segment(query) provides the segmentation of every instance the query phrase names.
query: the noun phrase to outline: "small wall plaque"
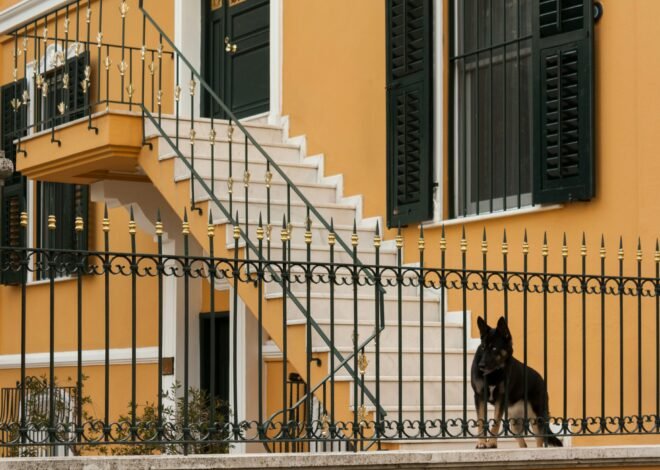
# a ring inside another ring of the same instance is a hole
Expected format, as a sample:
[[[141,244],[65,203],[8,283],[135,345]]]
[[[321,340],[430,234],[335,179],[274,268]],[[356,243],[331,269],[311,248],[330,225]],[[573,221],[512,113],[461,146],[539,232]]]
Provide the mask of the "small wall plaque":
[[[172,357],[164,357],[162,360],[162,375],[165,376],[170,376],[174,374],[174,358]]]

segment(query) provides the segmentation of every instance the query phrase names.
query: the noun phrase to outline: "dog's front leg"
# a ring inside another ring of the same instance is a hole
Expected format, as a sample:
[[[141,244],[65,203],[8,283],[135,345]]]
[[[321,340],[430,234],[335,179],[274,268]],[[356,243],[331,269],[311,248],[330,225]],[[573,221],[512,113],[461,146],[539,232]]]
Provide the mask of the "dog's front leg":
[[[501,399],[498,399],[495,404],[494,417],[494,424],[491,430],[491,436],[488,441],[487,448],[497,448],[497,436],[499,435],[501,422],[503,414],[504,408],[503,404]]]
[[[477,422],[477,434],[479,437],[476,449],[483,449],[487,448],[487,442],[488,444],[486,433],[487,425],[485,422],[487,402],[482,398],[479,394],[475,393],[475,403],[478,417]]]

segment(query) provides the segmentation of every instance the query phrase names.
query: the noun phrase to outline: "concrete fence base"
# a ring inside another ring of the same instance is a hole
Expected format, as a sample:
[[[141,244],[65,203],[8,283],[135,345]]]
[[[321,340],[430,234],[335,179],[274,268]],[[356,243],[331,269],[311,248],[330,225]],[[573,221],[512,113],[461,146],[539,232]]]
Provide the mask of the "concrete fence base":
[[[583,468],[602,469],[609,468],[626,469],[631,468],[660,469],[660,446],[629,446],[619,447],[501,450],[476,451],[395,452],[337,453],[311,454],[262,454],[203,456],[156,456],[37,458],[0,459],[0,470],[99,470],[122,469],[138,470],[229,469],[235,470],[280,469],[341,469],[354,470],[379,469],[457,469],[461,468],[480,469],[567,469]]]

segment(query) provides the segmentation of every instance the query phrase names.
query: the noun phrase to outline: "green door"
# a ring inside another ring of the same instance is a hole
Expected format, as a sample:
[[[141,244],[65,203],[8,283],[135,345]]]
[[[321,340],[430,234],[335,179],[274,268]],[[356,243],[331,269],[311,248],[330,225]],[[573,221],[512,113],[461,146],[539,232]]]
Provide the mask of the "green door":
[[[269,111],[269,25],[270,9],[269,0],[203,0],[202,51],[202,68],[205,80],[212,86],[215,93],[219,96],[238,118],[251,116]],[[225,118],[225,113],[207,96],[202,95],[202,110],[204,115]]]

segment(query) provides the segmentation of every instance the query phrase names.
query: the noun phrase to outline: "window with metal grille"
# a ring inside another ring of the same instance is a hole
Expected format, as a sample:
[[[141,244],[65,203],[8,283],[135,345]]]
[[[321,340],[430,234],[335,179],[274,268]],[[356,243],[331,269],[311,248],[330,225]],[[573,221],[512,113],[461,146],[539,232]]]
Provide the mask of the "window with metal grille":
[[[533,96],[532,81],[533,76],[532,59],[533,38],[532,13],[533,0],[453,0],[451,61],[453,85],[451,89],[453,118],[451,123],[453,143],[450,180],[453,186],[453,211],[455,216],[468,216],[532,205]]]
[[[451,125],[450,195],[454,196],[451,206],[454,216],[469,216],[545,203],[560,203],[589,200],[595,195],[594,126],[594,66],[593,62],[594,24],[592,0],[451,0]]]

